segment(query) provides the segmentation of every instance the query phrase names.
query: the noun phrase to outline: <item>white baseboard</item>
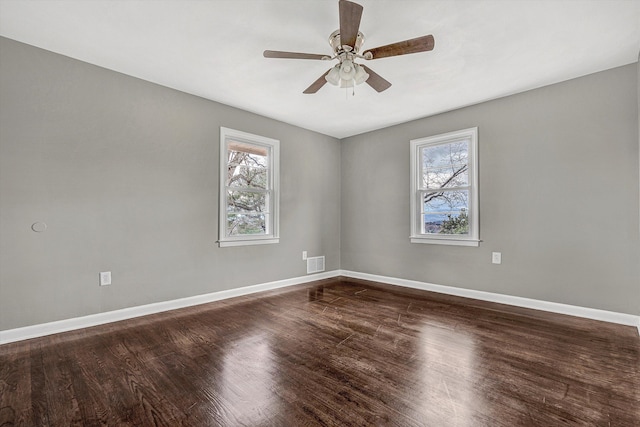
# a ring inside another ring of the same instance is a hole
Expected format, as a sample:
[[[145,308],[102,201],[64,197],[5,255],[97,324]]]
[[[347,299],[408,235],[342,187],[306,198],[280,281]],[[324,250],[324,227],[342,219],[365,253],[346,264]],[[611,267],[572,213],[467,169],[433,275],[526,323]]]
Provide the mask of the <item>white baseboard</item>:
[[[317,280],[342,276],[367,280],[411,288],[516,306],[598,320],[637,327],[640,336],[640,316],[532,299],[416,281],[345,270],[336,270],[326,272],[249,286],[162,302],[133,307],[30,326],[0,331],[0,344],[4,344],[103,324],[142,316],[231,298],[310,282]]]
[[[488,292],[454,287],[403,279],[344,270],[340,270],[340,275],[342,276],[379,282],[411,288],[464,297],[521,307],[603,321],[637,327],[640,335],[640,316],[603,310],[570,305],[526,298]]]
[[[0,344],[8,343],[84,328],[171,310],[193,306],[269,290],[281,288],[323,279],[335,277],[340,275],[339,270],[326,272],[243,287],[173,300],[149,304],[57,321],[18,328],[0,331]]]

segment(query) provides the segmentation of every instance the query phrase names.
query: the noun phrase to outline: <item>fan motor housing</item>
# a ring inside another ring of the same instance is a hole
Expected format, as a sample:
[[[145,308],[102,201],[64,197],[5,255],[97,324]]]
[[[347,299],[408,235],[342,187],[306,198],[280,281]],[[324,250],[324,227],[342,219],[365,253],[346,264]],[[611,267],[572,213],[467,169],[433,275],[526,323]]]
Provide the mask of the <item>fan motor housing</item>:
[[[340,30],[338,29],[331,33],[328,41],[332,49],[336,55],[340,54],[340,53],[349,51],[353,53],[358,53],[362,44],[363,44],[365,39],[364,35],[360,31],[358,33],[353,51],[346,49],[341,45]],[[349,46],[346,47],[349,48]]]

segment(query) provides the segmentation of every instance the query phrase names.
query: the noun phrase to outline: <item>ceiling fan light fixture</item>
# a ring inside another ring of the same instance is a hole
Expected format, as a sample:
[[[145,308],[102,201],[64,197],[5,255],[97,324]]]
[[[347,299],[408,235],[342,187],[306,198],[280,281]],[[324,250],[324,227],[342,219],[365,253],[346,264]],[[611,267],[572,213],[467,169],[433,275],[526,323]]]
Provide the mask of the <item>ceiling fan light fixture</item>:
[[[329,71],[325,77],[326,81],[335,86],[338,86],[340,83],[340,64],[338,64]]]
[[[340,67],[340,78],[343,80],[351,80],[355,77],[356,73],[356,70],[353,63],[350,59],[348,59],[343,61]]]
[[[363,67],[357,64],[353,64],[355,65],[356,72],[354,77],[355,83],[359,85],[359,84],[363,83],[369,78],[369,74],[365,71]]]

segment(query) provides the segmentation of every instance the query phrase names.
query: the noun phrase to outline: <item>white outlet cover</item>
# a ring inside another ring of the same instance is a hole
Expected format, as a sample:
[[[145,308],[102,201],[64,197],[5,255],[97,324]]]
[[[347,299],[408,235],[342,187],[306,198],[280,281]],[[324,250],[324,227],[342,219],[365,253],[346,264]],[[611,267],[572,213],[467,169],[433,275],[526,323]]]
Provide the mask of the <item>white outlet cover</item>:
[[[109,271],[107,272],[100,272],[99,279],[100,277],[100,286],[104,286],[111,285],[111,272]]]
[[[501,264],[501,252],[493,252],[492,255],[492,263],[495,264]]]

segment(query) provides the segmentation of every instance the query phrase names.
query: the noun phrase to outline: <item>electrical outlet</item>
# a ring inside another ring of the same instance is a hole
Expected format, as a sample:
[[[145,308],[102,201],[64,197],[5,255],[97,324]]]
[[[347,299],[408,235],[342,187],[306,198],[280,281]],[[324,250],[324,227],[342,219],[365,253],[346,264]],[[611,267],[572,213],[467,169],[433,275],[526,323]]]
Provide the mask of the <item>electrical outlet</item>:
[[[307,251],[302,251],[302,260],[307,260]]]
[[[495,264],[501,264],[501,252],[492,252],[492,263]]]
[[[104,286],[111,285],[111,272],[109,271],[107,272],[100,272],[99,276],[100,282],[100,286]]]

